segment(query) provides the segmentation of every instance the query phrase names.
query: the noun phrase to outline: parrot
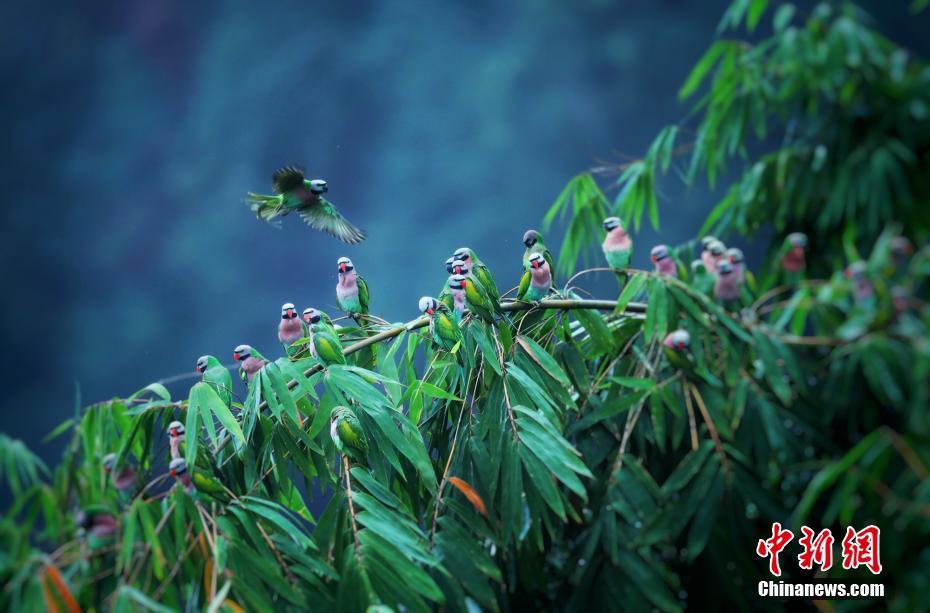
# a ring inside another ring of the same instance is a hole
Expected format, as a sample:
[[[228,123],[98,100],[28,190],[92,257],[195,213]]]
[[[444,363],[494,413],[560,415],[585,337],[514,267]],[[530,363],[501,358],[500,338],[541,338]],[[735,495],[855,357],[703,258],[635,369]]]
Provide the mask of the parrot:
[[[456,276],[462,276],[453,274],[449,277],[445,288],[440,294],[439,299],[448,309],[452,311],[457,322],[461,321],[466,309],[466,300],[464,292],[455,279]]]
[[[298,358],[303,357],[307,352],[305,343],[295,344],[296,342],[309,336],[308,329],[303,320],[298,317],[294,303],[285,303],[281,309],[281,320],[278,327],[278,338],[284,347],[289,358]]]
[[[345,364],[346,360],[343,350],[343,346],[335,329],[323,319],[323,315],[319,315],[320,319],[317,323],[313,324],[314,334],[314,344],[317,356],[325,365],[334,364]]]
[[[260,220],[270,222],[279,216],[284,216],[295,210],[303,221],[315,229],[324,231],[348,244],[358,244],[366,238],[365,233],[347,221],[332,203],[322,196],[329,190],[326,181],[321,179],[309,180],[305,179],[303,170],[295,166],[288,166],[275,171],[272,177],[272,188],[276,195],[264,195],[249,192],[247,204]]]
[[[232,394],[232,377],[228,369],[220,363],[218,359],[210,355],[205,355],[198,358],[196,365],[196,370],[202,374],[202,381],[210,385],[227,407],[231,406]]]
[[[550,272],[554,272],[555,268],[553,257],[544,243],[542,236],[534,228],[526,231],[523,237],[523,243],[526,247],[523,257],[523,265],[524,271],[529,270],[530,266],[529,257],[535,253],[541,254],[549,265]]]
[[[118,494],[124,502],[132,498],[138,486],[138,476],[135,470],[128,463],[116,472],[116,453],[109,453],[102,458],[102,464],[104,472],[108,475]]]
[[[717,272],[717,266],[726,259],[726,246],[722,241],[714,240],[709,243],[706,249],[702,254],[702,260],[710,273],[715,275]],[[709,267],[706,262],[710,262]]]
[[[866,263],[860,260],[850,263],[846,268],[844,272],[845,276],[853,282],[854,296],[857,303],[862,304],[867,304],[875,298],[875,288],[868,278]]]
[[[669,363],[682,371],[687,375],[693,372],[694,367],[688,354],[690,347],[690,333],[684,329],[676,329],[669,333],[663,341],[663,351]]]
[[[236,361],[240,362],[239,375],[243,382],[249,384],[257,372],[264,366],[267,361],[259,352],[250,346],[244,344],[236,347],[233,356]]]
[[[652,247],[650,257],[655,266],[655,272],[660,275],[665,275],[675,277],[680,277],[678,270],[676,261],[672,258],[666,245],[662,244]]]
[[[729,308],[739,305],[741,284],[732,264],[725,260],[717,263],[717,277],[713,289],[714,297],[724,306]]]
[[[88,505],[74,515],[77,528],[81,531],[90,549],[97,550],[113,542],[113,538],[116,531],[116,518],[105,505]]]
[[[338,280],[336,288],[337,303],[340,309],[352,317],[357,322],[369,314],[369,290],[364,278],[358,275],[351,260],[346,257],[340,257],[337,263],[338,269]]]
[[[449,309],[434,298],[425,295],[419,301],[419,310],[429,317],[429,330],[433,340],[436,345],[450,352],[456,344],[462,341],[462,333]]]
[[[332,409],[330,433],[336,450],[358,463],[364,462],[368,449],[368,443],[366,435],[358,418],[352,410],[345,406],[337,406]]]
[[[315,309],[309,307],[303,310],[302,317],[305,325],[306,333],[308,339],[307,344],[308,349],[311,356],[315,356],[316,354],[315,350],[313,328],[312,324],[315,316],[319,322],[319,316],[315,310]]]
[[[714,266],[715,260],[709,251],[709,247],[712,243],[720,241],[715,236],[707,235],[700,240],[701,248],[700,259],[707,271],[711,273],[715,272]]]
[[[212,497],[221,499],[225,498],[225,489],[221,483],[214,477],[201,470],[189,472],[186,460],[181,456],[172,460],[169,464],[169,474],[177,480],[184,487],[188,494],[192,494],[195,490],[208,495]]]
[[[467,247],[461,247],[455,251],[453,255],[456,259],[464,262],[468,270],[462,274],[466,276],[474,277],[483,288],[488,298],[496,304],[499,304],[500,298],[500,293],[489,270],[481,261],[473,250]]]
[[[909,239],[902,235],[897,235],[890,240],[891,262],[893,269],[889,271],[888,276],[897,281],[903,280],[906,276],[911,257],[914,251],[913,245]]]
[[[752,272],[746,268],[744,255],[741,249],[733,247],[726,250],[726,254],[727,260],[731,263],[740,283],[747,287],[751,294],[755,295],[757,291],[757,287],[755,277]]]
[[[184,440],[185,442],[185,427],[182,422],[176,420],[169,423],[168,428],[170,456],[173,459],[184,457],[185,453]]]
[[[499,304],[495,304],[491,302],[486,293],[475,278],[469,278],[457,273],[450,278],[450,286],[453,290],[457,288],[463,291],[466,305],[470,311],[487,323],[494,325],[494,313],[499,308]]]
[[[602,246],[603,251],[608,264],[613,269],[622,271],[630,266],[632,256],[633,244],[631,239],[622,226],[620,219],[617,217],[608,217],[603,222],[603,227],[606,233]]]
[[[712,292],[715,281],[715,275],[708,272],[703,261],[700,259],[692,260],[691,267],[692,286],[698,291],[708,296]]]
[[[517,297],[518,300],[535,303],[538,302],[547,296],[552,288],[552,276],[550,266],[541,253],[535,253],[530,256],[530,269],[524,273],[519,286]]]
[[[806,267],[806,249],[808,242],[808,238],[806,234],[799,232],[793,232],[787,236],[781,249],[781,253],[780,262],[784,280],[787,285],[795,285],[803,279]]]
[[[309,327],[311,333],[323,328],[331,330],[334,335],[336,328],[328,314],[311,307],[309,307],[303,311],[305,321]]]

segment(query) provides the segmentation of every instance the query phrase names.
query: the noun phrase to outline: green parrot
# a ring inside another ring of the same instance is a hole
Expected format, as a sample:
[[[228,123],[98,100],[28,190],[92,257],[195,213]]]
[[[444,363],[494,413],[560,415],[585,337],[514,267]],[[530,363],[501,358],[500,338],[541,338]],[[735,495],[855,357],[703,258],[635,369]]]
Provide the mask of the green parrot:
[[[457,274],[450,278],[450,287],[453,289],[459,289],[464,291],[465,303],[470,311],[487,323],[494,325],[494,315],[500,308],[499,304],[492,303],[484,289],[474,277],[469,278],[461,274]]]
[[[186,460],[181,457],[172,460],[169,464],[169,474],[177,479],[189,494],[197,491],[223,501],[226,497],[226,491],[222,484],[213,476],[202,470],[198,470],[189,472]]]
[[[365,233],[347,221],[332,203],[322,196],[329,190],[326,181],[320,179],[310,180],[305,179],[303,170],[295,166],[289,166],[273,172],[272,187],[276,195],[264,195],[249,192],[247,204],[260,220],[270,222],[279,216],[284,216],[294,211],[312,228],[324,231],[348,244],[356,244],[365,239]]]
[[[542,254],[535,253],[530,256],[530,268],[524,274],[521,280],[516,299],[527,302],[538,302],[550,294],[552,287],[552,274],[548,263]]]
[[[714,275],[708,272],[704,264],[700,259],[692,260],[691,267],[691,285],[698,291],[709,296],[712,292],[716,280]]]
[[[236,361],[240,362],[239,375],[241,380],[248,385],[260,369],[268,362],[259,352],[250,346],[244,344],[236,347],[233,356]]]
[[[546,246],[540,233],[533,229],[525,231],[522,242],[526,247],[523,257],[523,265],[524,271],[528,271],[530,267],[530,257],[534,254],[541,254],[548,264],[550,270],[554,275],[555,267],[554,260],[550,252]]]
[[[419,302],[419,309],[430,318],[429,330],[435,344],[447,351],[451,351],[456,344],[462,341],[462,333],[451,311],[444,304],[429,296],[423,296]]]
[[[336,450],[358,463],[364,463],[368,450],[368,441],[359,419],[351,409],[345,406],[337,406],[332,409],[330,433]]]
[[[338,307],[349,315],[357,322],[361,323],[369,313],[369,290],[366,282],[362,276],[358,275],[351,260],[346,257],[340,257],[337,263],[338,269],[338,281],[336,287],[336,294]]]
[[[466,269],[463,271],[455,271],[455,263],[453,263],[453,273],[456,273],[474,277],[484,289],[488,297],[495,303],[499,303],[500,299],[500,293],[489,270],[481,261],[473,250],[467,247],[461,247],[454,252],[453,256],[456,261],[464,262]]]
[[[795,286],[805,278],[806,264],[806,250],[808,243],[808,238],[806,234],[799,232],[793,232],[786,237],[780,250],[781,278],[782,283],[789,286]]]
[[[631,239],[623,227],[618,217],[608,217],[603,222],[603,227],[606,232],[605,238],[602,244],[602,248],[607,262],[610,267],[617,270],[623,270],[629,268],[631,262],[633,249],[633,244]]]
[[[210,385],[227,407],[231,406],[232,394],[232,376],[228,369],[220,363],[218,359],[210,355],[205,355],[198,358],[196,365],[196,369],[202,376],[202,381]]]
[[[326,365],[333,364],[345,364],[346,360],[340,339],[334,327],[321,321],[321,322],[314,326],[313,333],[314,345],[317,357]]]

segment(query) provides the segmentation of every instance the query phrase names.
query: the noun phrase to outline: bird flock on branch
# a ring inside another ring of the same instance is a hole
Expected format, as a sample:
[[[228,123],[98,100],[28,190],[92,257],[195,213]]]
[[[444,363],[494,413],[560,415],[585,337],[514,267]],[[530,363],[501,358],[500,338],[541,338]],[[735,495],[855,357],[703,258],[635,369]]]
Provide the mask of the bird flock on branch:
[[[435,297],[423,296],[418,303],[420,325],[427,326],[434,349],[455,354],[463,341],[463,330],[476,321],[489,326],[495,338],[511,338],[515,332],[524,334],[545,324],[538,316],[547,309],[564,308],[565,295],[553,285],[555,262],[539,231],[531,229],[524,233],[523,274],[516,287],[502,295],[491,273],[472,248],[458,247],[444,263],[449,277]],[[808,237],[796,231],[786,236],[772,272],[763,286],[747,268],[742,251],[708,235],[699,240],[696,257],[686,269],[680,258],[691,250],[690,245],[677,250],[660,243],[649,252],[655,275],[676,278],[744,321],[754,317],[754,307],[805,283]],[[309,361],[320,370],[334,364],[373,368],[375,353],[367,346],[349,357],[343,341],[360,341],[392,328],[391,324],[371,314],[369,287],[350,258],[341,256],[336,263],[338,280],[335,289],[337,306],[354,325],[343,326],[323,311],[309,306],[301,311],[291,302],[282,305],[277,337],[290,361]],[[249,194],[248,202],[258,218],[269,223],[294,211],[311,227],[327,232],[348,244],[358,244],[366,234],[347,221],[324,196],[328,184],[322,179],[306,180],[301,169],[290,165],[273,173],[274,195]],[[208,458],[199,453],[192,471],[185,453],[185,425],[175,420],[167,428],[170,452],[169,473],[189,492],[199,491],[212,497],[223,497],[225,488],[213,475]],[[632,274],[633,241],[620,218],[610,216],[603,221],[603,254],[609,268],[617,277],[622,290]],[[335,448],[346,458],[361,463],[368,449],[367,438],[352,407],[338,406],[331,412],[330,431]],[[863,261],[853,261],[844,271],[862,318],[874,318],[878,296],[888,285],[872,283]],[[229,370],[213,355],[204,355],[196,361],[196,370],[238,421],[242,416],[233,405],[233,383]],[[685,329],[672,329],[661,342],[668,361],[687,377],[692,368],[689,360],[690,334]],[[232,352],[242,381],[249,387],[269,361],[252,345],[240,344]],[[132,466],[116,467],[116,453],[103,458],[103,467],[119,494],[129,500],[138,488],[138,478]],[[911,243],[902,235],[890,239],[892,286],[914,252]],[[113,532],[112,516],[87,508],[78,519],[91,535],[105,536]],[[910,307],[910,291],[897,285],[890,290],[894,310],[898,315]],[[515,299],[506,297],[515,290]]]

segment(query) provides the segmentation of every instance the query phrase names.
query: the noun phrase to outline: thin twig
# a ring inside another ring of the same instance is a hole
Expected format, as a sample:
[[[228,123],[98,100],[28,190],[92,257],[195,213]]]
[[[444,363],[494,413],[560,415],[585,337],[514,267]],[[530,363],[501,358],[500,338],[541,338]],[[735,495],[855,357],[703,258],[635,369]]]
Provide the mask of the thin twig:
[[[266,543],[268,545],[285,574],[292,585],[296,586],[298,582],[296,577],[292,572],[286,563],[278,550],[273,543],[265,530],[257,521],[256,524]]]
[[[693,406],[688,388],[688,381],[682,381],[682,391],[685,401],[688,417],[691,436],[692,450],[697,451],[699,447],[699,443],[697,434],[696,423]]]
[[[349,510],[350,516],[350,520],[356,554],[360,561],[363,558],[360,541],[358,535],[358,531],[354,506],[352,495],[350,469],[347,456],[343,454],[343,462]]]
[[[729,462],[717,430],[710,416],[703,399],[697,387],[694,383],[689,383],[689,387],[694,396],[706,425],[713,440],[718,453],[721,459],[721,464],[727,474],[731,473]]]

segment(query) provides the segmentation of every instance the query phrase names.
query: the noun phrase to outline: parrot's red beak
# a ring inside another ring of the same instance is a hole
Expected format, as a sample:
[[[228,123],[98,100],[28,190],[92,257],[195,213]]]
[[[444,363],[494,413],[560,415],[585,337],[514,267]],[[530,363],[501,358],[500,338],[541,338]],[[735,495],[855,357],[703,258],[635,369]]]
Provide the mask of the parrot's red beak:
[[[179,436],[176,428],[172,428],[170,431],[170,436],[175,437]]]
[[[288,309],[287,313],[288,315],[288,316],[292,317],[296,316],[296,311],[293,309]]]
[[[651,257],[650,255],[651,260],[653,263],[657,263],[658,259],[656,256],[652,255]]]
[[[173,469],[169,471],[170,476],[175,477],[178,475],[176,473]]]
[[[531,267],[535,269],[535,268],[539,268],[539,264],[538,260],[533,260],[531,263]]]
[[[234,360],[239,361],[239,356],[238,352],[234,352],[233,356],[234,358]]]
[[[434,309],[430,308],[426,310],[426,313],[429,315],[433,315],[434,313]]]
[[[345,263],[341,263],[339,266],[340,270],[340,272],[346,272],[346,269],[347,267]]]

